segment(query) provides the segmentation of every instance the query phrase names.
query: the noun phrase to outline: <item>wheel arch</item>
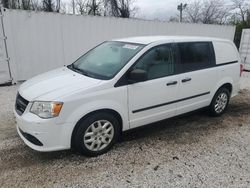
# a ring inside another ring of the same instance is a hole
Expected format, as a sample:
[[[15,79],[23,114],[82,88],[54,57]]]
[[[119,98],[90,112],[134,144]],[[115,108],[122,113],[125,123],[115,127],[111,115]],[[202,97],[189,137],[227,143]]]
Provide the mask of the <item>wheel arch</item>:
[[[225,87],[228,89],[229,89],[231,95],[233,93],[234,87],[233,89],[234,85],[233,83],[234,83],[232,78],[228,77],[226,77],[217,82],[217,84],[216,84],[211,92],[211,97],[213,98],[215,94],[220,88]]]
[[[80,126],[80,123],[85,119],[93,115],[93,114],[102,112],[107,113],[114,115],[117,119],[119,123],[120,127],[119,125],[120,133],[121,133],[123,129],[123,123],[122,116],[116,111],[112,109],[107,108],[103,108],[103,109],[96,110],[88,113],[86,114],[78,120],[73,129],[71,136],[70,145],[72,149],[74,146],[74,144],[73,139],[79,126]]]
[[[221,85],[215,92],[210,103],[209,108],[209,114],[214,117],[217,117],[223,114],[225,111],[229,102],[232,92],[233,86],[231,83],[225,83]],[[215,107],[217,98],[220,94],[219,90],[224,89],[225,92],[225,89],[228,90],[229,97],[227,97],[227,103],[223,104],[225,105],[222,109],[221,111],[216,111],[219,110],[215,108],[217,108],[216,105]]]
[[[225,83],[217,89],[217,91],[222,88],[225,88],[229,90],[230,94],[231,94],[233,89],[233,85],[230,83]]]
[[[215,95],[218,90],[224,87],[228,89],[230,93],[230,95],[232,94],[233,90],[233,82],[232,80],[228,78],[228,79],[221,80],[221,81],[217,83],[216,87],[214,87],[213,92],[212,90],[210,97],[211,95],[210,101],[210,105],[212,101],[212,99],[213,99]]]

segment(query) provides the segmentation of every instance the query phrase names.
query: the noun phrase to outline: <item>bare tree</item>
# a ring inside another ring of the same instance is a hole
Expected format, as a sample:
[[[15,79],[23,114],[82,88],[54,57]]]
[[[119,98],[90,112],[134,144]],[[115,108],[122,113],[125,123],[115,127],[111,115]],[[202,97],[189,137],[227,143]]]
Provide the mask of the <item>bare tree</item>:
[[[31,0],[21,0],[22,4],[22,9],[25,10],[31,10],[32,8],[31,4]]]
[[[48,12],[54,12],[55,8],[54,1],[52,0],[42,0],[42,10]]]
[[[77,7],[75,7],[78,13],[80,14],[97,15],[102,15],[103,11],[103,0],[74,0],[76,1],[76,5],[75,6]]]
[[[60,12],[66,14],[67,13],[67,9],[69,4],[69,2],[62,1],[60,4]]]
[[[101,1],[93,0],[91,0],[87,2],[87,10],[88,8],[87,13],[90,15],[101,15],[100,7],[101,5]]]
[[[113,16],[118,17],[128,18],[134,15],[138,10],[138,8],[134,6],[133,7],[134,1],[135,0],[105,0],[105,8],[106,10],[105,15],[109,15]]]
[[[246,17],[249,9],[249,4],[245,2],[247,1],[243,0],[232,0],[233,4],[233,8],[239,11],[235,13],[237,14],[235,15],[239,15],[241,17],[241,21],[245,22]]]
[[[42,10],[50,12],[60,12],[61,6],[61,0],[54,0],[56,1],[52,0],[42,0],[42,6],[43,4],[42,9]]]
[[[58,12],[60,11],[61,5],[61,0],[56,0],[56,4],[55,11]]]
[[[31,10],[32,10],[39,11],[37,10],[41,11],[42,9],[41,5],[41,1],[39,0],[31,0],[30,7],[31,5]]]
[[[2,3],[3,7],[11,9],[17,9],[22,8],[21,5],[22,3],[18,0],[1,0],[1,5]]]
[[[185,9],[186,17],[186,21],[194,23],[214,24],[222,24],[227,22],[228,17],[230,14],[230,8],[226,6],[223,0],[204,0],[202,1],[195,1],[192,3],[188,4],[187,8]]]
[[[1,3],[4,8],[9,8],[9,0],[1,0]]]
[[[118,5],[118,4],[117,0],[104,0],[104,4],[105,10],[104,15],[108,15],[112,16],[117,17],[119,16]]]
[[[32,10],[41,10],[40,0],[1,0],[1,3],[4,8],[15,9]]]
[[[197,23],[201,21],[201,17],[200,17],[202,13],[202,3],[199,1],[195,1],[192,3],[187,5],[186,9],[185,10],[186,15],[186,19],[188,22]]]
[[[202,11],[202,16],[201,14],[202,19],[202,23],[209,24],[215,23],[219,23],[227,16],[227,12],[229,11],[226,7],[226,6],[223,0],[205,0],[204,3],[204,5]]]
[[[127,18],[129,18],[131,13],[131,10],[130,5],[131,1],[127,0],[121,0],[120,3],[120,7],[118,7],[118,9],[120,13],[120,17]]]
[[[86,14],[87,12],[87,0],[76,0],[76,8],[78,13],[82,14]]]
[[[47,11],[51,12],[54,11],[59,12],[61,8],[61,0],[56,0],[56,2],[53,1],[55,0],[1,0],[1,5],[2,3],[3,7],[11,9],[15,9],[32,10]]]

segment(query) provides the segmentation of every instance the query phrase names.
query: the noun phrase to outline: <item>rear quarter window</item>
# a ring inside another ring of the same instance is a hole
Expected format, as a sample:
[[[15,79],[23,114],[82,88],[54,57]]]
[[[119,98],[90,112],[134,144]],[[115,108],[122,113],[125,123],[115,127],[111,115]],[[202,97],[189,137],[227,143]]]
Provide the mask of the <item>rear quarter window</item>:
[[[186,42],[184,43],[178,43],[179,54],[180,58],[180,62],[182,69],[183,72],[188,72],[197,70],[211,67],[215,65],[214,51],[213,50],[212,43],[210,42]]]
[[[218,41],[214,41],[213,44],[215,52],[216,62],[216,64],[220,64],[229,63],[234,61],[238,61],[239,57],[238,51],[234,44],[230,43],[231,42]]]

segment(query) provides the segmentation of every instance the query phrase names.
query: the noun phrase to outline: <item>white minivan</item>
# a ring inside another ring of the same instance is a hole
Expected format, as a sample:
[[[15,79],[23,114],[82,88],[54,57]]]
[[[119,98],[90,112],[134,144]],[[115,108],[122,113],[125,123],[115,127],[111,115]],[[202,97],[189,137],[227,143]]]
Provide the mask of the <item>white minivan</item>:
[[[240,77],[242,72],[239,55],[235,46],[231,41],[213,38],[170,36],[152,36],[150,37],[138,37],[114,40],[105,42],[92,49],[78,59],[72,64],[37,76],[23,83],[18,90],[15,106],[15,114],[17,122],[17,130],[20,136],[28,146],[39,151],[53,151],[74,148],[84,155],[93,156],[102,154],[109,150],[122,133],[124,131],[147,124],[183,114],[201,108],[208,107],[211,116],[219,116],[225,112],[230,98],[238,94]]]

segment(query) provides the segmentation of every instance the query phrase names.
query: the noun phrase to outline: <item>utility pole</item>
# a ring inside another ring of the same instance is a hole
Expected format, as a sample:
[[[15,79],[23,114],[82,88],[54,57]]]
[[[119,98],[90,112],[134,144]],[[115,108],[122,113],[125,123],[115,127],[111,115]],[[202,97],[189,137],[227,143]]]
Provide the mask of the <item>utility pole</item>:
[[[182,13],[185,8],[186,8],[187,4],[185,4],[181,3],[181,4],[177,6],[177,10],[181,11],[180,12],[180,15],[179,22],[182,22]]]

